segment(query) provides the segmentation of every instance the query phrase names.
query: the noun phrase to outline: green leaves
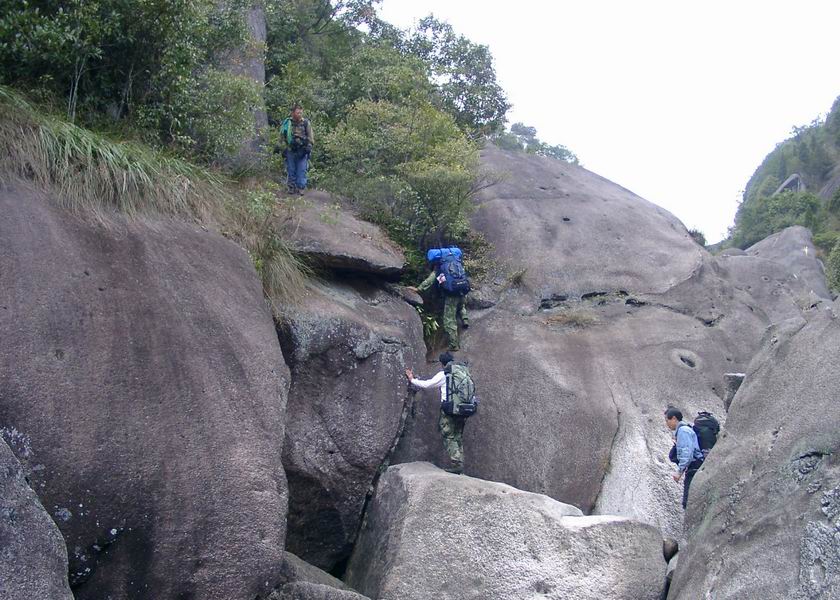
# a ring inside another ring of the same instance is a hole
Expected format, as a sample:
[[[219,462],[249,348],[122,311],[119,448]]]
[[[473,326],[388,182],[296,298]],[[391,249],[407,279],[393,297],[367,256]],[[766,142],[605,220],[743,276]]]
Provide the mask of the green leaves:
[[[826,266],[826,274],[829,285],[834,291],[840,293],[840,241],[834,247],[828,258]]]
[[[742,248],[746,248],[772,234],[792,225],[802,225],[818,233],[822,226],[822,204],[820,199],[811,193],[786,191],[772,196],[761,196],[749,202],[741,203],[736,218],[736,226],[732,238],[733,245]]]
[[[251,5],[243,0],[231,0],[220,3],[214,0],[49,0],[21,3],[15,0],[0,0],[0,82],[26,89],[37,89],[65,105],[72,121],[78,111],[84,122],[101,121],[105,113],[118,120],[128,118],[133,125],[152,130],[160,139],[194,155],[210,158],[234,145],[231,138],[244,127],[244,122],[258,98],[256,90],[249,90],[244,81],[222,76],[214,67],[226,49],[244,45],[246,37],[244,15]]]
[[[385,225],[406,244],[417,245],[432,231],[441,236],[457,236],[466,233],[466,216],[471,207],[470,197],[478,166],[477,149],[458,128],[453,118],[426,102],[402,106],[390,102],[361,100],[354,105],[343,122],[324,138],[324,151],[329,173],[325,183],[332,189],[356,199],[371,218]]]

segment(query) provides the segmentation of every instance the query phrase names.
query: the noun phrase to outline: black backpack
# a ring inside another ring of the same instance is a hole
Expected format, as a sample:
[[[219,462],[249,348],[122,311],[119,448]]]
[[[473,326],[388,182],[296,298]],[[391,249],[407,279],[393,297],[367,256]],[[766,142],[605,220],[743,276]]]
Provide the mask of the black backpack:
[[[438,283],[445,294],[452,295],[466,295],[470,290],[470,282],[462,261],[460,254],[451,253],[442,257],[438,266]]]
[[[700,411],[694,421],[693,428],[697,436],[699,445],[705,459],[711,449],[715,445],[720,429],[720,425],[717,419],[711,413],[704,411]]]

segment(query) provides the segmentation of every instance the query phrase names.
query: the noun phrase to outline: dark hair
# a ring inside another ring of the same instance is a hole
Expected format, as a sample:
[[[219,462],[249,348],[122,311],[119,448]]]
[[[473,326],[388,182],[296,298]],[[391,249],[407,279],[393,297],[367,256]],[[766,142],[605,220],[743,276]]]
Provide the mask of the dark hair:
[[[291,108],[290,112],[294,112],[297,109],[302,109],[303,107],[298,103],[294,103]]]
[[[439,357],[439,360],[441,364],[445,366],[447,364],[453,361],[454,361],[454,357],[451,353],[447,351],[448,352],[441,353]]]
[[[683,420],[683,415],[681,411],[677,408],[670,405],[664,412],[666,419],[676,418],[679,422]]]

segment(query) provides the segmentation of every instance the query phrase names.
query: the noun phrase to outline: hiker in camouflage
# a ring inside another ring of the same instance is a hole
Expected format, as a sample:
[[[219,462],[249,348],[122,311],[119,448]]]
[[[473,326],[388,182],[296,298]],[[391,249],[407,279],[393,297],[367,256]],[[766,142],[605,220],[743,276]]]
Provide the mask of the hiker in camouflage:
[[[465,330],[469,328],[469,322],[465,299],[465,295],[457,295],[443,294],[444,303],[443,314],[443,328],[447,335],[449,350],[454,352],[460,350],[460,345],[458,327],[459,317]],[[416,287],[409,288],[421,294],[435,287],[439,288],[438,277],[439,275],[433,263],[432,266],[432,271],[426,279]]]
[[[463,433],[466,417],[455,415],[450,415],[441,410],[438,424],[443,438],[444,446],[450,458],[452,466],[445,471],[459,474],[463,472]],[[441,405],[447,400],[446,378],[445,369],[454,359],[451,353],[445,352],[440,355],[439,360],[443,368],[430,379],[426,380],[417,379],[411,369],[406,369],[406,375],[412,385],[421,389],[440,389]]]

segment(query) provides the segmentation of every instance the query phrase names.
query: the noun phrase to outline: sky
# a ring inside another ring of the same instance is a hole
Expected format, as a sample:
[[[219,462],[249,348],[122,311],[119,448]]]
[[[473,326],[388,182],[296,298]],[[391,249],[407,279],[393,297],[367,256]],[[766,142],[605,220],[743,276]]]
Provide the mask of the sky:
[[[522,122],[535,127],[542,142],[565,145],[578,156],[584,167],[673,212],[687,227],[701,230],[711,244],[725,237],[748,179],[775,145],[791,136],[792,127],[804,125],[827,113],[840,93],[837,38],[840,24],[840,2],[821,0],[778,1],[732,0],[679,1],[675,0],[516,0],[383,0],[379,16],[396,26],[407,27],[429,13],[452,24],[458,33],[489,47],[495,59],[497,78],[514,106],[508,115],[509,123]]]

